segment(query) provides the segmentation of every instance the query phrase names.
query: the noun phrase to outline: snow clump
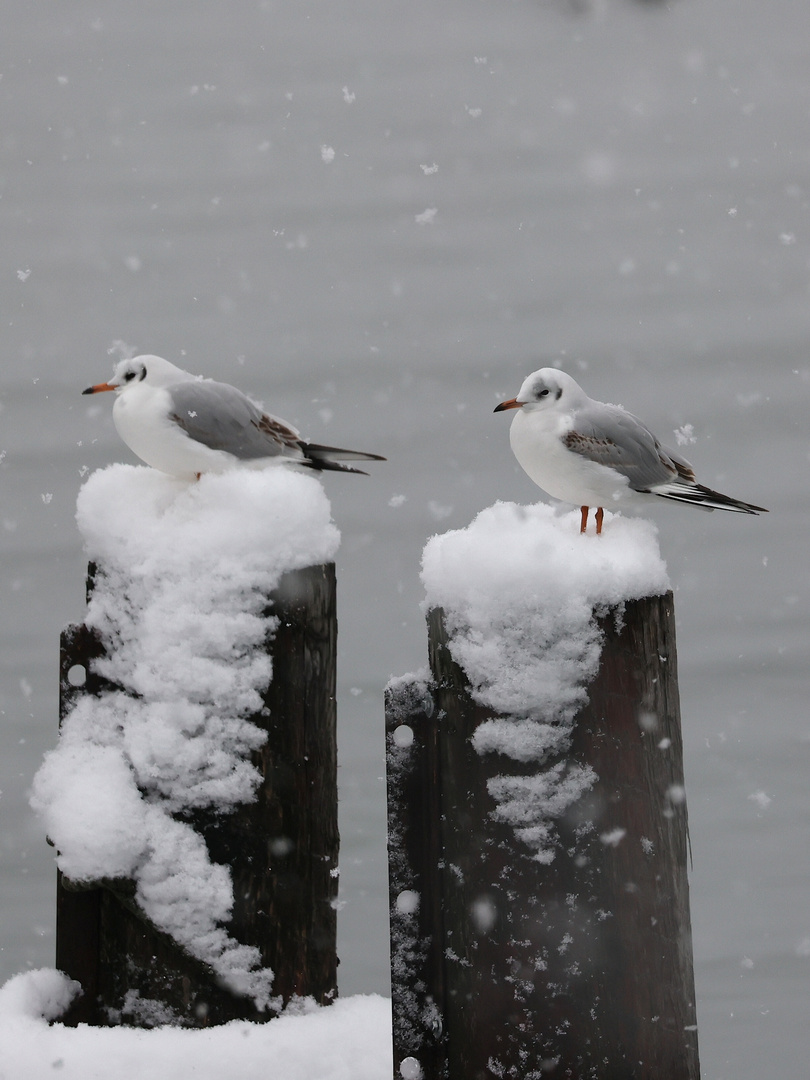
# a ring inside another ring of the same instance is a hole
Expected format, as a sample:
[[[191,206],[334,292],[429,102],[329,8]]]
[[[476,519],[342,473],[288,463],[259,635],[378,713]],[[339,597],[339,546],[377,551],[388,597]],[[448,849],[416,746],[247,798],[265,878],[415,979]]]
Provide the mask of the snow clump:
[[[495,753],[519,763],[538,762],[538,771],[531,776],[504,773],[489,780],[488,789],[495,803],[493,818],[510,823],[538,862],[553,860],[553,824],[596,780],[592,768],[558,760],[544,768],[543,764],[564,755],[569,745],[574,719],[587,700],[587,686],[599,669],[602,635],[597,619],[628,600],[664,593],[670,586],[659,550],[655,526],[649,521],[606,513],[602,535],[580,534],[580,511],[561,513],[545,503],[528,506],[499,502],[480,513],[468,527],[432,537],[423,551],[422,578],[426,592],[425,608],[443,608],[452,659],[465,671],[473,699],[494,714],[477,727],[472,740],[478,754]]]
[[[181,816],[199,808],[226,813],[253,798],[261,779],[249,756],[264,743],[265,733],[248,719],[263,708],[262,694],[273,676],[265,645],[277,625],[266,600],[285,572],[331,560],[340,542],[326,495],[316,478],[283,468],[205,475],[192,485],[144,467],[115,465],[93,474],[79,493],[76,516],[88,555],[98,568],[85,622],[99,635],[106,652],[93,669],[111,685],[98,696],[80,695],[63,721],[58,746],[47,754],[35,778],[31,800],[57,849],[59,866],[67,877],[80,882],[119,877],[135,880],[137,902],[149,919],[217,973],[235,991],[253,997],[260,1009],[271,1005],[272,972],[261,967],[259,951],[231,939],[225,928],[234,904],[230,869],[211,862],[204,840]]]

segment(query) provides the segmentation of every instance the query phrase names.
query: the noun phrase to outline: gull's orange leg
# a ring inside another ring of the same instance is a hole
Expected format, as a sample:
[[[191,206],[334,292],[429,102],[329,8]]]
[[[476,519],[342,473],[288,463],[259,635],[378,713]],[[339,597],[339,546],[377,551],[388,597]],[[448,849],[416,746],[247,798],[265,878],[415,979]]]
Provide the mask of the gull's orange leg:
[[[604,511],[601,507],[596,510],[595,518],[596,520],[596,531],[597,535],[601,535]]]
[[[589,506],[581,506],[581,527],[580,531],[582,535],[586,532],[589,510]]]

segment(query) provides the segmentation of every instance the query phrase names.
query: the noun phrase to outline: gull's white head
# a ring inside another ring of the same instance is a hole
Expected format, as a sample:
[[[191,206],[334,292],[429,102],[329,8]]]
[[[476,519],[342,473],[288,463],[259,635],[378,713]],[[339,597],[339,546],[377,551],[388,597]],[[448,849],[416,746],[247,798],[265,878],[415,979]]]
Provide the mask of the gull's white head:
[[[528,376],[524,381],[516,397],[503,402],[496,406],[494,412],[515,409],[530,411],[557,409],[573,406],[582,402],[586,396],[574,379],[563,371],[547,367],[539,369]]]
[[[152,355],[142,355],[137,357],[120,361],[115,367],[112,377],[108,382],[96,384],[87,388],[83,393],[88,394],[109,391],[120,393],[131,387],[144,383],[152,387],[164,387],[180,381],[185,381],[194,377],[163,358]]]

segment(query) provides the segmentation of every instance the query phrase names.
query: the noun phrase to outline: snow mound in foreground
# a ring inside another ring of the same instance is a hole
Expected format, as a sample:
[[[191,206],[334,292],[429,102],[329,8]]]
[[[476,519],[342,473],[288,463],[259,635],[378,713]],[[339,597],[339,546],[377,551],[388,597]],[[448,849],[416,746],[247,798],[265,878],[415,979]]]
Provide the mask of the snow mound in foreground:
[[[147,1031],[128,1028],[68,1028],[48,1021],[63,1012],[77,986],[59,972],[45,969],[17,975],[0,988],[0,1069],[5,1077],[33,1080],[110,1080],[154,1080],[171,1076],[215,1080],[233,1076],[243,1080],[386,1080],[393,1074],[390,1001],[374,995],[341,999],[326,1008],[315,1007],[300,1015],[283,1015],[263,1025],[237,1021],[203,1031],[164,1027]]]

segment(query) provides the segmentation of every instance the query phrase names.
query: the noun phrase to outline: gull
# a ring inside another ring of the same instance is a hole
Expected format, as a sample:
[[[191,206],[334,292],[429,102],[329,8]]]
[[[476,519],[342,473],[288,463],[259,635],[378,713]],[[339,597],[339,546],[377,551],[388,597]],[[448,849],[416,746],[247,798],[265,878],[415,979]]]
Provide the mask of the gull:
[[[297,429],[264,411],[245,394],[233,386],[194,375],[155,355],[143,355],[119,361],[110,380],[85,388],[84,394],[114,391],[113,421],[121,438],[140,459],[157,470],[181,478],[194,479],[207,472],[221,473],[237,465],[256,469],[279,463],[320,471],[329,470],[365,474],[362,470],[338,463],[342,460],[365,461],[386,459],[378,455],[316,444],[301,438]]]
[[[589,509],[595,507],[596,533],[601,534],[604,508],[642,502],[655,497],[686,503],[708,511],[719,509],[754,515],[768,512],[763,508],[733,499],[696,482],[693,466],[677,453],[663,445],[640,420],[621,407],[590,399],[571,376],[555,368],[542,368],[527,376],[516,397],[498,404],[494,412],[517,410],[510,428],[510,442],[517,461],[535,483],[554,498],[581,506],[581,533],[586,531]]]

